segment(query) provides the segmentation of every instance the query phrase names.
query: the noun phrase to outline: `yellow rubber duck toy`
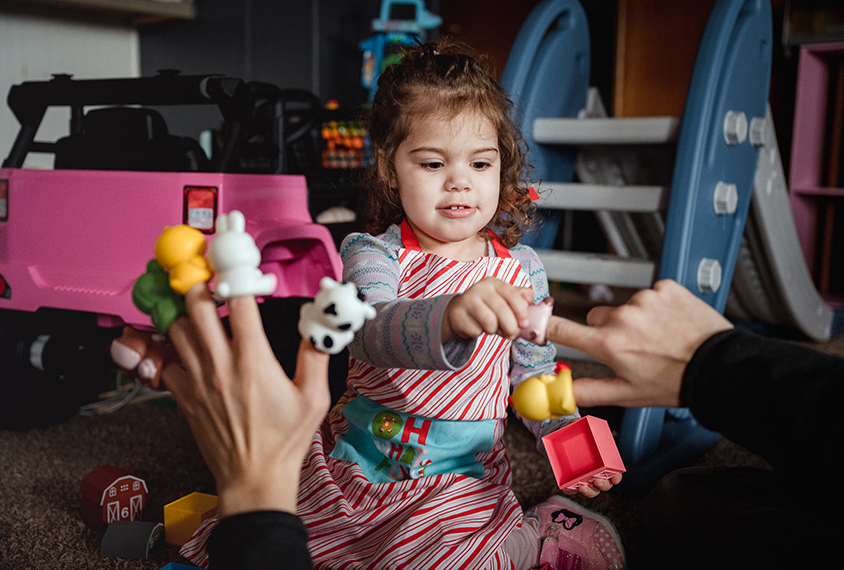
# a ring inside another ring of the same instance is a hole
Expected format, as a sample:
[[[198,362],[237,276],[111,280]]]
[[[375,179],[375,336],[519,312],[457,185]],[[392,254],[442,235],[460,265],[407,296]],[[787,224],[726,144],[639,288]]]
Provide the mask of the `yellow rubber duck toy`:
[[[518,414],[523,418],[536,421],[541,421],[575,413],[576,405],[573,392],[571,368],[567,364],[559,362],[556,369],[556,376],[549,374],[528,378],[515,388],[511,397],[511,404]]]
[[[207,260],[204,256],[206,248],[205,236],[198,230],[186,225],[166,227],[155,243],[155,248],[156,259],[163,270],[169,273],[169,282],[172,289],[183,296],[194,284],[212,279],[213,272]]]

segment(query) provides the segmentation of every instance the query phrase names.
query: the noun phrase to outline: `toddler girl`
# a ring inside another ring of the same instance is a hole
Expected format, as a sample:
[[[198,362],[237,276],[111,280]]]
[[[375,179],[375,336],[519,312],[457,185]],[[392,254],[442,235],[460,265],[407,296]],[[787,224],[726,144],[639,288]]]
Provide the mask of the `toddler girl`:
[[[520,135],[509,115],[510,102],[485,63],[462,46],[442,42],[408,49],[400,63],[388,67],[380,76],[368,126],[374,153],[370,225],[373,233],[348,235],[341,246],[345,280],[353,282],[377,312],[350,344],[349,387],[316,435],[303,468],[298,513],[308,527],[310,551],[316,568],[530,568],[549,561],[556,568],[580,558],[585,567],[622,567],[623,551],[611,524],[574,503],[556,495],[525,516],[511,489],[511,473],[503,441],[510,384],[554,371],[554,345],[538,346],[516,337],[525,324],[528,305],[549,295],[543,266],[533,250],[517,242],[532,213]],[[205,561],[202,545],[211,525],[205,525],[181,551],[196,563]],[[577,418],[570,416],[544,423],[526,422],[538,437]]]

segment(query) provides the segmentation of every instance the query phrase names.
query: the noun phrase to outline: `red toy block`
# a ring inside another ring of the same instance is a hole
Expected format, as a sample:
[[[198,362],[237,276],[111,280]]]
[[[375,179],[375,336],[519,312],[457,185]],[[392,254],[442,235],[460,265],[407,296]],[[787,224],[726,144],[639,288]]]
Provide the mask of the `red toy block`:
[[[82,521],[87,525],[97,530],[103,530],[107,524],[116,521],[136,521],[140,519],[146,501],[147,489],[146,483],[141,479],[132,475],[121,469],[111,465],[100,465],[82,479],[80,486]]]
[[[591,416],[586,416],[542,438],[543,442],[559,488],[575,490],[580,486],[589,484],[596,479],[609,479],[616,475],[626,471],[608,424],[605,420]]]

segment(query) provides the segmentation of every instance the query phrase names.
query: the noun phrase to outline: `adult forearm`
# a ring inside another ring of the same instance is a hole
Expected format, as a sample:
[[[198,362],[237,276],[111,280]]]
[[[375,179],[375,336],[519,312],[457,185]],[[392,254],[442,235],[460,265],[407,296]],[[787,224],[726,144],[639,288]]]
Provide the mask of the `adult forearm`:
[[[283,568],[291,570],[304,570],[312,567],[307,547],[307,531],[299,518],[289,512],[271,511],[257,511],[237,515],[222,519],[212,532],[208,545],[210,570],[233,570],[267,568]]]
[[[744,330],[735,329],[715,334],[700,347],[688,365],[684,376],[683,400],[701,424],[720,433],[760,455],[779,469],[804,475],[811,471],[817,472],[831,451],[839,448],[844,434],[844,425],[840,420],[840,405],[844,389],[844,359],[820,353],[809,348],[785,341],[761,337]]]

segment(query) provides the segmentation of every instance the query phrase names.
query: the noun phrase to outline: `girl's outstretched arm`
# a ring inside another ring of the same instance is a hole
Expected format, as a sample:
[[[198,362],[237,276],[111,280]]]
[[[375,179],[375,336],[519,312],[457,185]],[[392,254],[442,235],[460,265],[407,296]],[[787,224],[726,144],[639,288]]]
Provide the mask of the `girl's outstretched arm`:
[[[426,298],[406,299],[398,297],[400,274],[398,255],[401,244],[398,230],[393,228],[381,236],[355,233],[346,237],[340,249],[343,262],[343,279],[356,285],[366,301],[377,309],[377,317],[367,321],[349,346],[350,353],[354,358],[381,368],[411,368],[431,370],[459,370],[467,363],[475,346],[475,340],[456,338],[448,342],[441,338],[442,321],[445,310],[453,295],[444,295]]]

